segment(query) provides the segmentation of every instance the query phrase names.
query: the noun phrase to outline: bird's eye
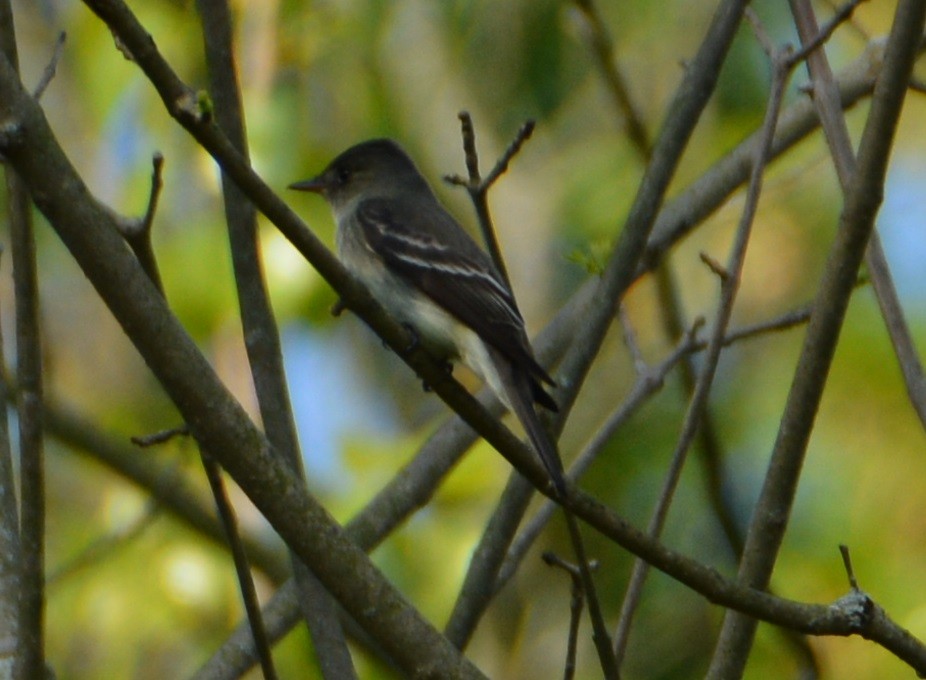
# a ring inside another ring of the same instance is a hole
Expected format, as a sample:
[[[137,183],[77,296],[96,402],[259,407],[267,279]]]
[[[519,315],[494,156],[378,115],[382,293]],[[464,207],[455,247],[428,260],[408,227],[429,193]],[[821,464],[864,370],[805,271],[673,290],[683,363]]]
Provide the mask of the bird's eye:
[[[347,184],[350,178],[351,174],[350,170],[346,168],[340,168],[337,173],[337,180],[339,184],[343,185]]]

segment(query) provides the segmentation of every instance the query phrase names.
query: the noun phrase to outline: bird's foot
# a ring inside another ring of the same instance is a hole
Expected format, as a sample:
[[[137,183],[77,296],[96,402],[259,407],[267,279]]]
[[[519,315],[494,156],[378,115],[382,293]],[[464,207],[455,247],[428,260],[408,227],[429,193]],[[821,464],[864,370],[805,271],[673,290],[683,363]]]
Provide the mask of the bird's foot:
[[[443,370],[445,371],[448,376],[453,374],[453,364],[449,361],[445,361],[442,365]],[[423,379],[422,384],[423,391],[427,393],[433,391],[432,387],[425,381]]]
[[[416,329],[408,322],[404,322],[400,325],[407,330],[410,336],[410,341],[408,345],[405,349],[405,353],[411,352],[420,346],[420,338]]]

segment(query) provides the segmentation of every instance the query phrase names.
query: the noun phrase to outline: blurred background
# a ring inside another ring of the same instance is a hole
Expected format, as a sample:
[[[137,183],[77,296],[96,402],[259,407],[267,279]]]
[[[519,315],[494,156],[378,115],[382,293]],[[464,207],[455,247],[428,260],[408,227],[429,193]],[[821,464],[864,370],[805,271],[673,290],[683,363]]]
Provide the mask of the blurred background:
[[[536,131],[489,197],[521,310],[536,333],[610,252],[644,168],[593,61],[586,22],[570,2],[547,0],[234,2],[238,65],[253,165],[332,246],[333,222],[321,198],[284,192],[287,184],[313,175],[344,147],[374,136],[393,136],[407,148],[453,213],[470,228],[476,224],[465,193],[440,182],[443,175],[465,173],[457,112],[472,113],[484,170],[488,170],[526,119],[537,120]],[[205,660],[242,616],[232,564],[223,551],[150,505],[148,494],[57,435],[48,437],[48,659],[61,679],[185,677]],[[61,30],[68,36],[57,75],[41,101],[59,140],[95,195],[123,214],[143,213],[155,150],[165,156],[164,187],[154,229],[155,246],[172,307],[238,398],[257,417],[239,325],[216,165],[169,116],[142,72],[116,50],[106,26],[76,0],[14,1],[23,82],[37,83]],[[827,603],[848,591],[837,545],[849,544],[861,586],[917,637],[926,639],[926,497],[926,439],[908,400],[872,291],[863,286],[853,298],[814,433],[797,502],[773,580],[775,592],[799,600]],[[264,266],[281,329],[288,375],[311,488],[341,522],[346,521],[411,457],[448,411],[355,317],[329,315],[335,294],[270,224],[261,224]],[[119,441],[180,424],[175,411],[56,237],[36,218],[49,398]],[[775,318],[812,300],[838,217],[842,195],[820,134],[814,135],[769,169],[732,326]],[[374,560],[439,628],[449,614],[470,556],[511,468],[486,444],[478,443],[448,479],[432,503],[374,552]],[[801,328],[737,344],[723,354],[710,405],[724,453],[725,494],[743,528],[763,477],[803,335]],[[558,677],[562,666],[569,610],[569,581],[539,561],[543,548],[569,555],[562,521],[556,518],[481,623],[468,653],[489,676],[499,678]],[[627,1],[599,4],[620,67],[651,138],[717,3]],[[913,92],[907,102],[878,225],[916,340],[926,342],[923,260],[926,255],[926,99]],[[617,435],[583,484],[639,527],[646,525],[684,414],[686,397],[676,374]],[[624,666],[626,678],[696,678],[705,671],[723,612],[656,572],[649,579]],[[744,26],[672,187],[673,196],[761,124],[769,85],[769,60]],[[725,261],[744,197],[738,193],[670,254],[688,318],[715,313],[719,286],[698,253]],[[694,450],[668,521],[665,543],[730,574],[734,558],[707,500],[698,450]],[[589,439],[634,383],[634,364],[616,326],[594,366],[561,442],[567,461]],[[207,87],[200,26],[192,0],[155,0],[131,5],[173,68],[194,90]],[[885,651],[859,638],[810,640],[825,678],[907,677],[909,670]],[[626,296],[626,311],[645,360],[654,365],[670,351],[653,278],[645,277]],[[837,70],[889,29],[894,2],[865,3],[826,48]],[[632,562],[628,553],[586,531],[609,623],[615,621]],[[798,662],[779,634],[762,625],[746,677],[796,678]],[[311,646],[301,626],[277,648],[278,668],[283,678],[312,678]],[[206,488],[192,443],[176,441],[140,452]],[[785,2],[752,3],[776,43],[796,42]],[[9,258],[0,268],[0,305],[6,357],[15,357]],[[238,492],[240,522],[283,554],[272,532]],[[598,677],[587,621],[583,620],[578,677]],[[360,652],[362,677],[392,677]],[[856,140],[868,108],[863,101],[847,118]],[[785,105],[799,98],[807,75],[797,70]],[[261,595],[272,594],[272,581],[261,576]]]

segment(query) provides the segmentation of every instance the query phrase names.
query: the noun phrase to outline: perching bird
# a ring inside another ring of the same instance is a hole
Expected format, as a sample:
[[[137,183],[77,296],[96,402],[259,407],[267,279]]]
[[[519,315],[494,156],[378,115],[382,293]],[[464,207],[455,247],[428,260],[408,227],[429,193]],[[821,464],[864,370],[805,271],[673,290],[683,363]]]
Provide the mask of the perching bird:
[[[563,496],[565,489],[562,464],[556,447],[534,410],[534,402],[555,412],[557,405],[541,383],[555,384],[535,359],[513,293],[490,259],[440,203],[408,155],[391,139],[376,139],[355,145],[338,156],[315,178],[294,183],[288,188],[319,193],[330,203],[337,225],[337,244],[340,258],[348,269],[367,286],[379,303],[398,321],[410,327],[426,349],[440,359],[460,359],[486,381],[502,401],[517,415],[553,482],[556,493]]]

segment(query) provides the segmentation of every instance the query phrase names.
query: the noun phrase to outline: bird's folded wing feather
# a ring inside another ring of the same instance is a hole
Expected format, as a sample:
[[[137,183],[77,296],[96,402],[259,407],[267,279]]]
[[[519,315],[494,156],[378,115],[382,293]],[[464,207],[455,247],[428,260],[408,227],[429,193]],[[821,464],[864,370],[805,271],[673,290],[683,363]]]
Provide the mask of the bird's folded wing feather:
[[[427,223],[412,209],[406,209],[392,201],[371,199],[359,204],[357,214],[366,242],[384,261],[386,265],[479,335],[482,339],[522,366],[537,379],[553,384],[552,380],[533,357],[524,328],[524,323],[510,289],[498,276],[488,257],[445,211],[427,217],[432,221]]]

